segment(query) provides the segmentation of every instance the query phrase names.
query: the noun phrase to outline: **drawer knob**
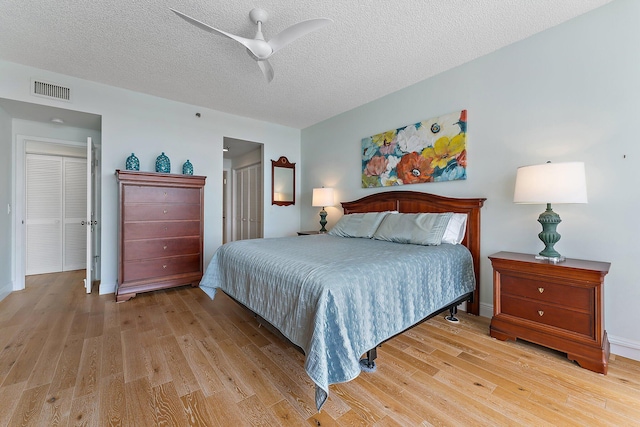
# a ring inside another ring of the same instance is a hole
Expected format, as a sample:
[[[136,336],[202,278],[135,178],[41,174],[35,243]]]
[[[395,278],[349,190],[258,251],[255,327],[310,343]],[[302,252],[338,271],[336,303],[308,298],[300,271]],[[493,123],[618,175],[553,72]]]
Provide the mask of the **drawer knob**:
[[[165,244],[163,247],[163,250],[166,250],[167,248],[167,247]]]
[[[167,265],[163,265],[163,269],[166,269],[167,267]]]
[[[163,212],[165,214],[169,213],[168,212],[168,210],[164,209]]]
[[[164,192],[164,197],[167,197],[167,192]]]
[[[543,287],[539,287],[538,290],[541,294],[544,292],[544,288]]]
[[[544,311],[542,310],[538,310],[538,312],[539,316],[543,317],[542,316],[544,315]]]

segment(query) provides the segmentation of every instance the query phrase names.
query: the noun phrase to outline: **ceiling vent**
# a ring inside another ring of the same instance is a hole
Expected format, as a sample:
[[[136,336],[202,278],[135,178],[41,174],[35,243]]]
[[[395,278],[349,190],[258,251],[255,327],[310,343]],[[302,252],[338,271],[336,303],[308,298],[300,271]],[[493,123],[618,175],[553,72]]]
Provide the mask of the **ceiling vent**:
[[[33,79],[31,87],[31,94],[34,95],[58,100],[69,101],[71,100],[71,89],[63,86],[48,82]]]

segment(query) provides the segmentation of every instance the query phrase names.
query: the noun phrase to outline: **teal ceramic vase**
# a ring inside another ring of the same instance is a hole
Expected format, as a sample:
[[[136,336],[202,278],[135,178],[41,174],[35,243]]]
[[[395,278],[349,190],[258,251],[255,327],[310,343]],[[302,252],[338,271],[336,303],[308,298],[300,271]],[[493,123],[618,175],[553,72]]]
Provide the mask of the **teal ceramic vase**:
[[[171,168],[170,163],[170,159],[166,156],[164,152],[162,152],[160,156],[157,157],[155,167],[156,172],[163,173],[170,173]]]
[[[187,160],[183,165],[182,169],[182,173],[185,175],[193,175],[193,166],[189,160]]]
[[[135,171],[139,171],[140,167],[139,159],[136,157],[134,153],[130,153],[132,154],[126,159],[125,168],[127,170]]]

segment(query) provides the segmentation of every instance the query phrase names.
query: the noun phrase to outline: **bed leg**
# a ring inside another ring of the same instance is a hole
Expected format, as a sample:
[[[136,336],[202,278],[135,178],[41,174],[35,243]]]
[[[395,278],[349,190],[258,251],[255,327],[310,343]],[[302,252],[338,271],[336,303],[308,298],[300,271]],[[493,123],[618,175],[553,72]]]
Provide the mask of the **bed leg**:
[[[374,348],[368,351],[366,358],[360,359],[360,365],[362,370],[366,372],[374,372],[376,369],[375,359],[377,358],[377,350],[375,346]]]
[[[458,323],[459,321],[459,319],[455,316],[457,313],[457,305],[451,305],[453,306],[449,307],[450,314],[447,316],[445,316],[445,319],[450,322],[454,323]]]

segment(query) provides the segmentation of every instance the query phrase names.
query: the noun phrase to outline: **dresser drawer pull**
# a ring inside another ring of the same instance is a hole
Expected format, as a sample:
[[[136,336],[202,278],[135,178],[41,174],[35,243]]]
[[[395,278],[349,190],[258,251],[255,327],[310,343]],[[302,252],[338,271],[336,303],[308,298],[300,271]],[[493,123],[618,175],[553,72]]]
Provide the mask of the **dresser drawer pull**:
[[[539,287],[538,290],[541,294],[544,292],[544,288],[543,287]]]
[[[166,250],[167,248],[167,247],[165,244],[163,247],[163,250]]]
[[[542,316],[544,315],[544,311],[542,310],[538,310],[538,312],[539,316],[543,317]]]
[[[164,197],[167,197],[167,192],[164,192]]]
[[[163,212],[165,214],[169,213],[168,212],[168,210],[164,209]]]
[[[167,265],[163,265],[163,269],[166,269],[167,267]]]

